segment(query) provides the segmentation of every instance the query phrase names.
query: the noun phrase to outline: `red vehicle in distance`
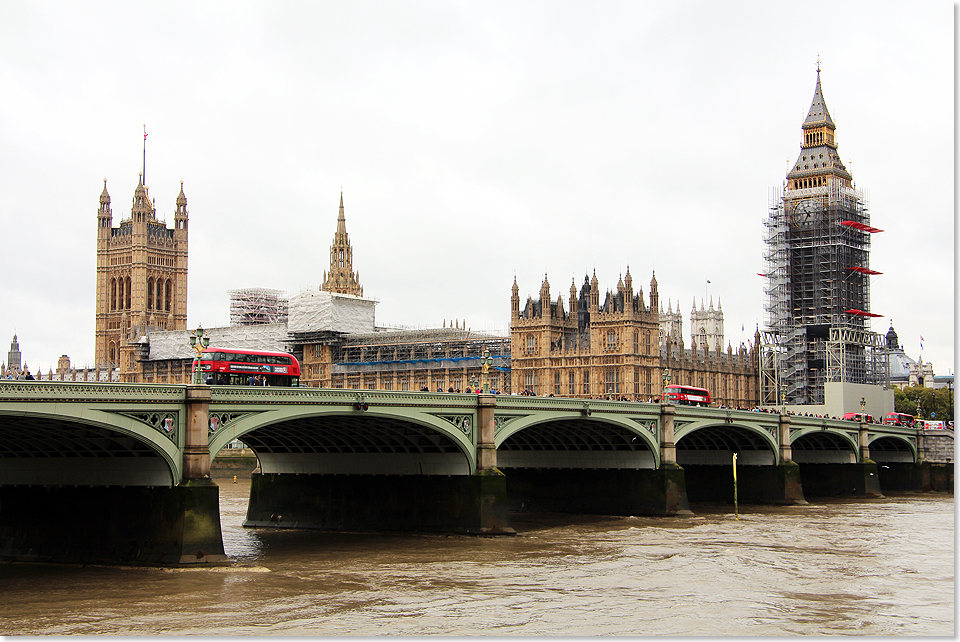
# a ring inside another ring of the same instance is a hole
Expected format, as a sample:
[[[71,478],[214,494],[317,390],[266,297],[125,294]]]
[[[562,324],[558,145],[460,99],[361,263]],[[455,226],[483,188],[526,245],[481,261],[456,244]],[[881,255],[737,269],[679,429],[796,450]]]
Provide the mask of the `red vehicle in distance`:
[[[701,388],[673,384],[669,385],[664,388],[664,398],[667,402],[679,405],[710,406],[711,401],[710,394],[708,390]]]
[[[884,414],[883,423],[886,425],[895,425],[909,427],[914,429],[916,426],[915,416],[903,413],[892,412]]]
[[[201,353],[200,366],[205,382],[211,385],[260,385],[290,387],[299,386],[300,368],[297,358],[287,353],[219,348],[209,347]]]

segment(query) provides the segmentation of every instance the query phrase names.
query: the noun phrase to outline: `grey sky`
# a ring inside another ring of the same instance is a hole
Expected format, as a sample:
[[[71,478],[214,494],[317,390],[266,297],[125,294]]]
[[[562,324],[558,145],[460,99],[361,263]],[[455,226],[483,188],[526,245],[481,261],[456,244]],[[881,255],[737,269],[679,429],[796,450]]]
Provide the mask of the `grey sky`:
[[[763,326],[762,235],[771,189],[780,186],[800,150],[800,127],[814,92],[818,55],[825,100],[836,124],[840,156],[869,199],[873,226],[886,230],[873,238],[871,293],[874,331],[886,332],[891,319],[908,354],[932,362],[938,375],[954,369],[954,4],[950,2],[488,2],[54,3],[5,0],[0,8],[0,223],[7,257],[0,286],[0,341],[3,353],[16,330],[27,365],[45,372],[65,353],[79,366],[93,363],[96,211],[104,177],[112,198],[115,225],[127,216],[141,166],[143,123],[147,129],[147,181],[158,212],[170,222],[182,179],[190,213],[189,327],[228,324],[228,289],[258,286],[289,291],[318,287],[326,267],[342,187],[354,259],[366,295],[379,299],[378,324],[430,327],[458,318],[474,329],[508,329],[510,288],[516,275],[522,298],[537,294],[546,272],[554,299],[595,269],[602,289],[613,289],[627,266],[646,297],[654,268],[662,300],[682,310],[686,335],[693,298],[722,301],[727,340],[735,346]]]

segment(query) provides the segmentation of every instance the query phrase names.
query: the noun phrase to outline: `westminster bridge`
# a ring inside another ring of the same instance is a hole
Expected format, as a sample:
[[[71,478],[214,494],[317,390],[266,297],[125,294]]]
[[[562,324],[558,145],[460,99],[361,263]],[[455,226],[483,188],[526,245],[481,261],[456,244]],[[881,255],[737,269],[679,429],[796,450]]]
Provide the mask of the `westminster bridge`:
[[[240,439],[256,453],[259,465],[252,477],[246,526],[343,530],[417,530],[489,534],[512,533],[509,512],[520,510],[627,515],[689,515],[689,501],[733,501],[732,458],[735,453],[740,503],[804,504],[806,496],[882,497],[882,490],[919,490],[931,487],[929,464],[923,460],[923,433],[909,428],[752,411],[568,398],[361,390],[183,385],[1,381],[0,390],[0,559],[187,565],[224,562],[217,487],[209,478],[211,459],[230,442]]]

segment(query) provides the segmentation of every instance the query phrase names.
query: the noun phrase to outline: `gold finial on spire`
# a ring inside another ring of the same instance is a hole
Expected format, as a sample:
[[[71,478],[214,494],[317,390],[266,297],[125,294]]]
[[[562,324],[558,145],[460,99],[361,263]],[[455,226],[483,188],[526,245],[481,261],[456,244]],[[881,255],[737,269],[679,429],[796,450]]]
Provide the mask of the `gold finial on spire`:
[[[819,52],[818,51],[817,63],[817,67],[816,70],[818,75],[818,77],[821,70],[821,61]]]

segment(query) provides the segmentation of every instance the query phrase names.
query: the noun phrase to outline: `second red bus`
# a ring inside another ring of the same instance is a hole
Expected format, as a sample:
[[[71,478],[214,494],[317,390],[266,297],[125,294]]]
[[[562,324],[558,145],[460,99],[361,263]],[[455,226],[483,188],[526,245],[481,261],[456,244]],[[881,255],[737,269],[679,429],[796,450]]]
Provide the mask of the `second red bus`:
[[[679,405],[709,406],[711,402],[710,393],[706,389],[673,384],[675,385],[669,385],[664,388],[664,398],[667,402]]]

